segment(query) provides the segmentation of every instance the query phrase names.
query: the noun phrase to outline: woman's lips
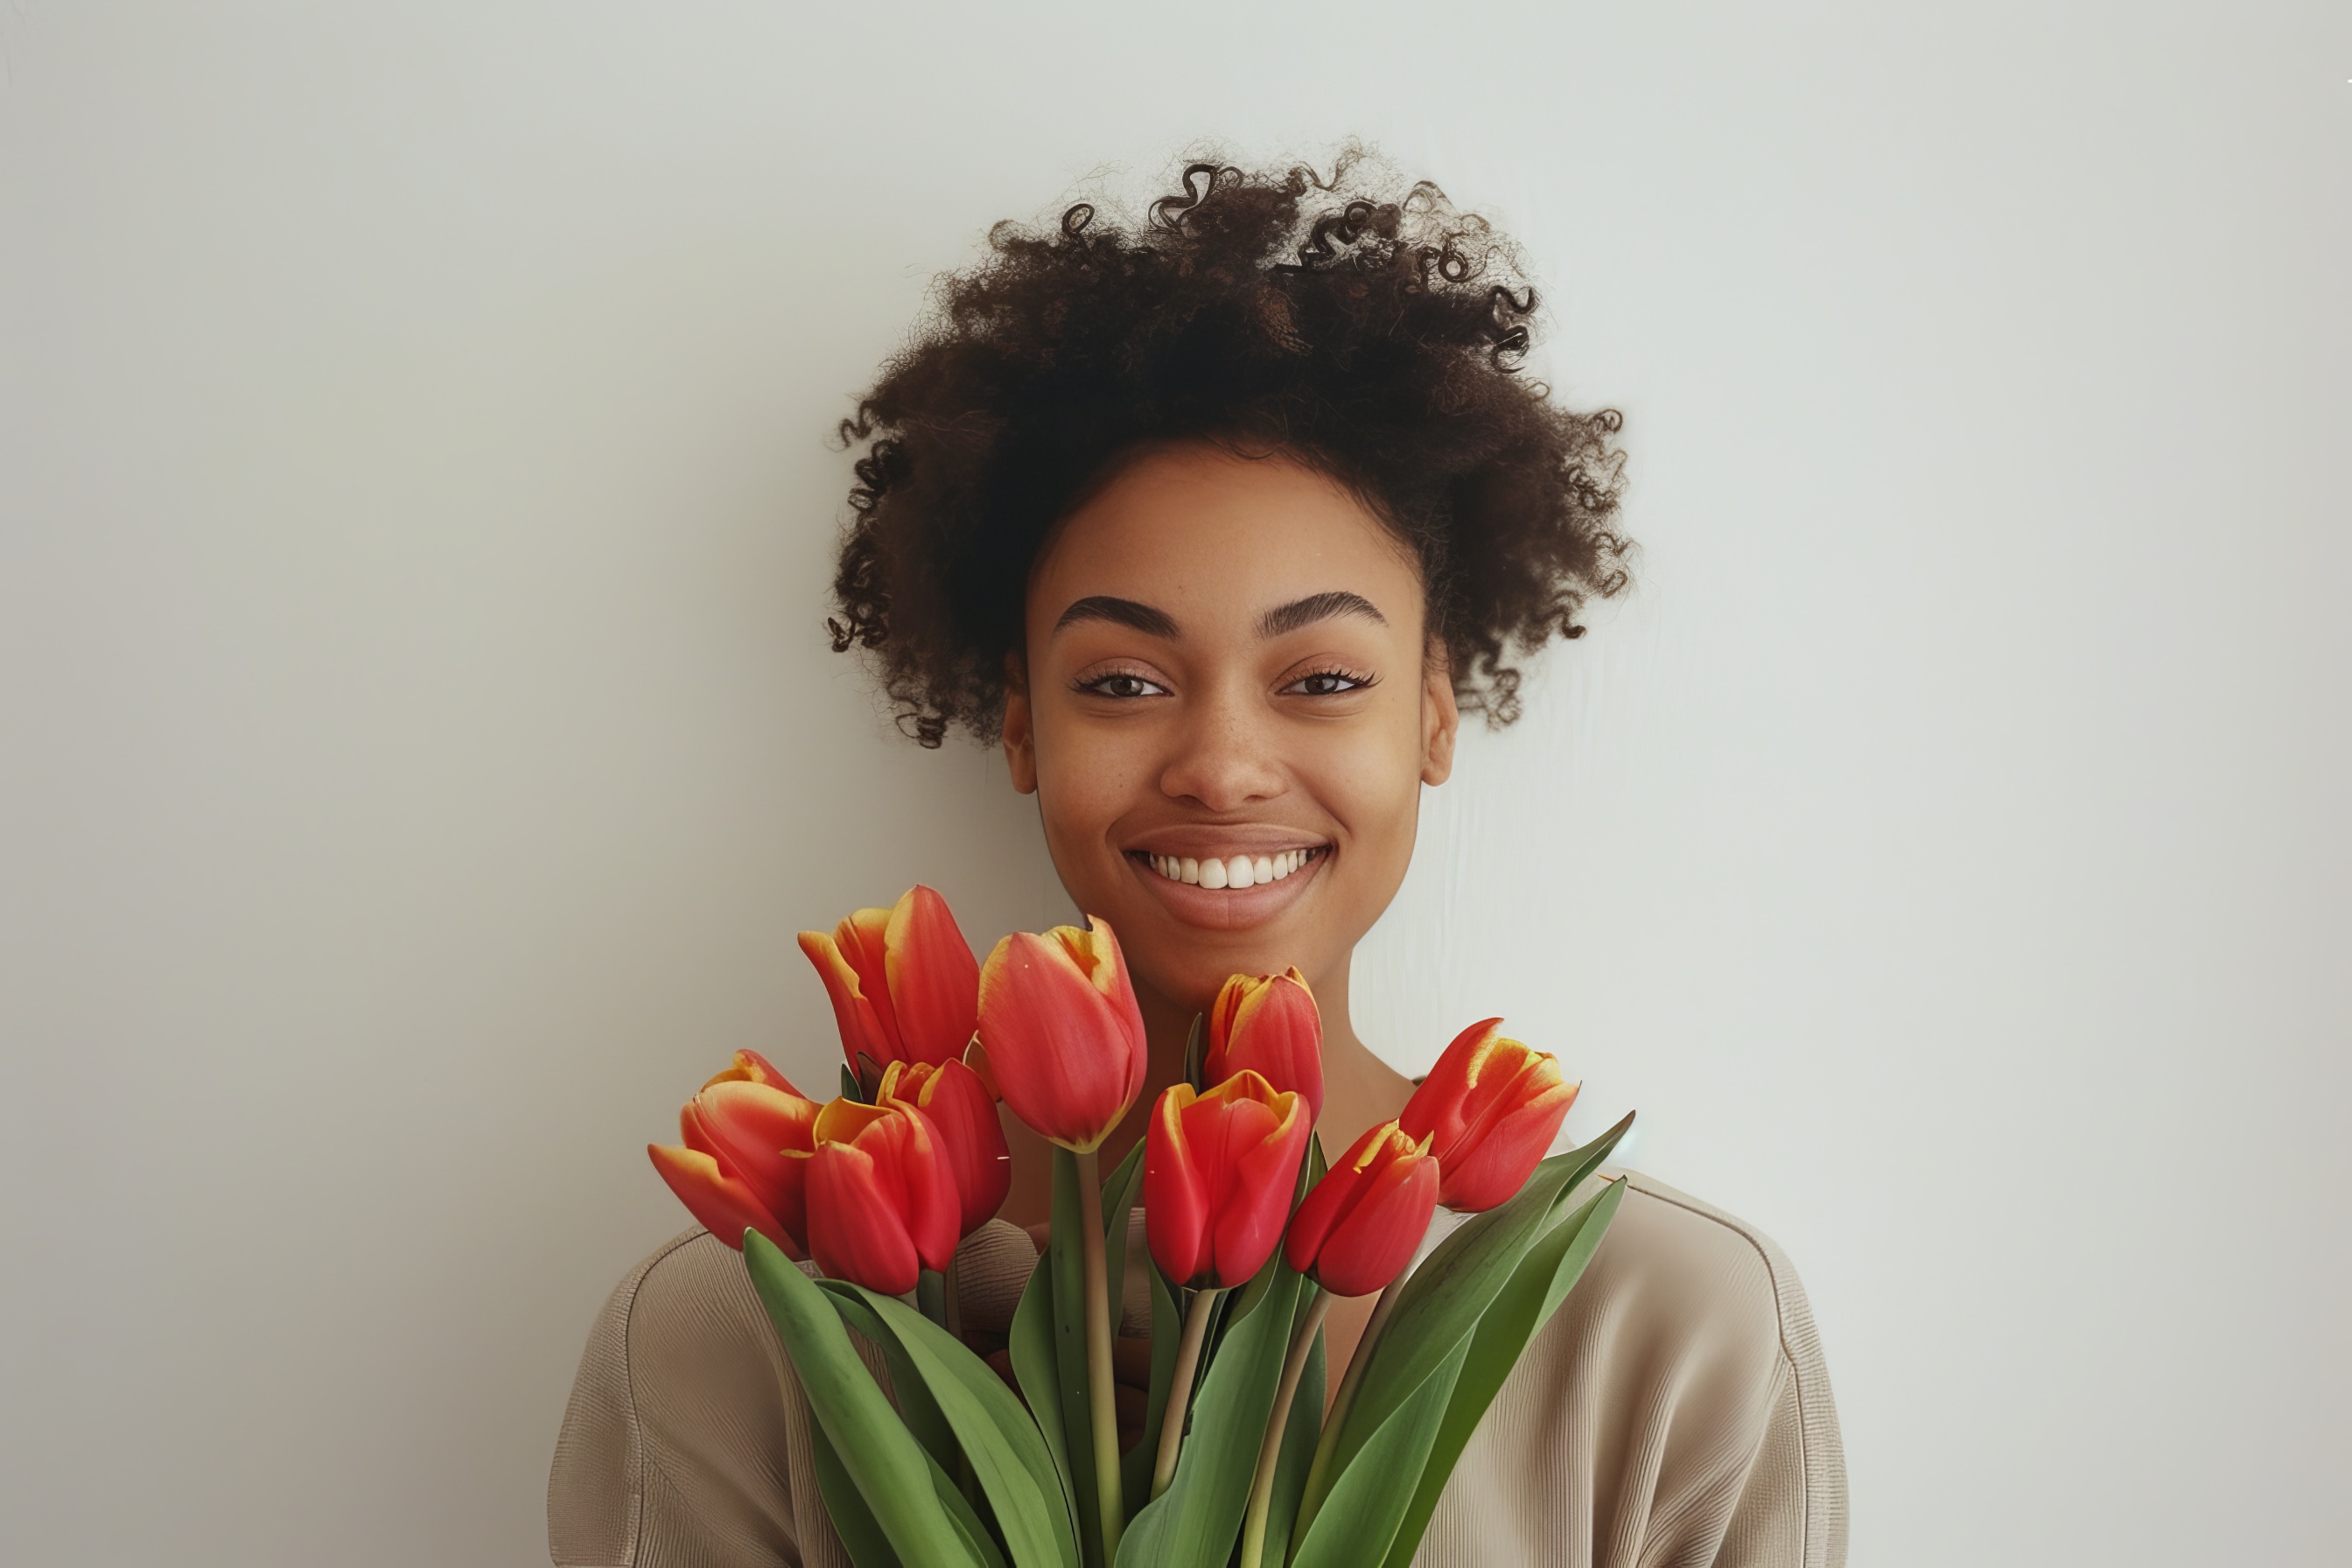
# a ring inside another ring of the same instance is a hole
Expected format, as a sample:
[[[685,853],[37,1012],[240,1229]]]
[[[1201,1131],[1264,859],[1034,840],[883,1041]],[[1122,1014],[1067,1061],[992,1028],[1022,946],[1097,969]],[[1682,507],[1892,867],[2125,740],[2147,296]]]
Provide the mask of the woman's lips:
[[[1223,855],[1176,856],[1137,850],[1126,854],[1139,879],[1182,921],[1204,928],[1228,930],[1245,928],[1273,918],[1301,897],[1331,853],[1328,844],[1256,853]]]

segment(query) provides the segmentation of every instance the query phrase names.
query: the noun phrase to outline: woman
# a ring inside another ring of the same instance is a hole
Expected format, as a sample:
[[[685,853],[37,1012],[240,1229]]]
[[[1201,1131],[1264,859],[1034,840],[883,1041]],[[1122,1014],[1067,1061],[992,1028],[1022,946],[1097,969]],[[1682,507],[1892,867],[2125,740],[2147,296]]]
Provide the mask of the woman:
[[[1580,632],[1579,605],[1622,586],[1614,414],[1573,415],[1516,373],[1535,305],[1499,236],[1423,184],[1390,202],[1356,194],[1367,165],[1346,159],[1330,181],[1201,165],[1129,230],[1077,205],[1045,236],[1001,226],[989,265],[950,281],[937,319],[889,367],[843,434],[864,447],[836,582],[835,647],[867,649],[913,736],[934,746],[954,727],[1002,743],[1015,788],[1035,795],[1055,868],[1076,905],[1118,932],[1150,1029],[1151,1080],[1105,1158],[1130,1146],[1159,1089],[1178,1077],[1188,1026],[1229,973],[1303,970],[1324,1012],[1327,1142],[1397,1115],[1412,1086],[1363,1045],[1347,1011],[1351,952],[1399,889],[1412,852],[1420,790],[1448,777],[1461,710],[1511,721],[1518,658]],[[1419,1558],[1425,1564],[1834,1564],[1844,1557],[1843,1478],[1833,1405],[1801,1286],[1777,1248],[1738,1221],[1633,1173],[1621,1214],[1584,1280],[1524,1358],[1457,1468]],[[561,1564],[845,1563],[814,1500],[797,1384],[732,1252],[696,1229],[648,1258],[614,1292],[585,1354],[550,1485],[552,1552]],[[967,1243],[965,1324],[1000,1327],[1034,1252],[1009,1224]],[[1041,1222],[1047,1208],[1044,1149],[1014,1123],[1013,1221]],[[1329,1321],[1334,1365],[1360,1336],[1369,1297]]]

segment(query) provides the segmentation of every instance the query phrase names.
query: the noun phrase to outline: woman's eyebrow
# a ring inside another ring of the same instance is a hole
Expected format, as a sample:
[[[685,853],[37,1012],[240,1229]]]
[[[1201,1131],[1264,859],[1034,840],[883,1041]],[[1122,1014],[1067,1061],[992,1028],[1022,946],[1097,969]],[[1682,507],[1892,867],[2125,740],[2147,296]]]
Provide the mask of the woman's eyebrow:
[[[1173,639],[1180,635],[1176,621],[1164,611],[1137,601],[1108,595],[1088,595],[1073,602],[1059,616],[1054,628],[1055,632],[1083,621],[1100,620],[1124,626],[1156,637]]]
[[[1358,616],[1385,626],[1386,619],[1373,604],[1360,595],[1346,591],[1328,591],[1304,597],[1271,609],[1261,618],[1258,629],[1262,638],[1276,637],[1334,616]]]

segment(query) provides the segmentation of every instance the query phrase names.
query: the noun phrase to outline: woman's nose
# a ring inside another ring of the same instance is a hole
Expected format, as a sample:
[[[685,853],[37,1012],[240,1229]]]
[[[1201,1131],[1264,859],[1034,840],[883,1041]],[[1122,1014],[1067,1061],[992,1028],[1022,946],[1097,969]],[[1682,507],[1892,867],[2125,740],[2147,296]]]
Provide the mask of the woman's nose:
[[[1196,699],[1187,721],[1174,734],[1174,750],[1163,769],[1160,785],[1168,795],[1193,800],[1213,812],[1230,813],[1283,794],[1286,784],[1271,727],[1245,697]]]

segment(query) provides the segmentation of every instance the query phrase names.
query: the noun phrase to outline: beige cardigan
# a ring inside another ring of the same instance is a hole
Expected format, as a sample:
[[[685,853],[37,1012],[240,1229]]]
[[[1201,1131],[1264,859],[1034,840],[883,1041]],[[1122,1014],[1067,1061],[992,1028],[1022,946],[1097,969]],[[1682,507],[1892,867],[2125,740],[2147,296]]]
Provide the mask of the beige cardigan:
[[[1770,1240],[1732,1217],[1633,1172],[1626,1199],[1587,1273],[1509,1378],[1459,1462],[1415,1561],[1418,1568],[1839,1568],[1846,1555],[1846,1498],[1839,1430],[1818,1337],[1796,1272]],[[660,1247],[621,1281],[593,1329],[557,1445],[549,1493],[551,1552],[558,1568],[850,1568],[822,1510],[807,1454],[807,1403],[736,1253],[698,1227]],[[1026,1235],[999,1224],[968,1240],[960,1265],[968,1325],[1003,1329],[1034,1257]]]

